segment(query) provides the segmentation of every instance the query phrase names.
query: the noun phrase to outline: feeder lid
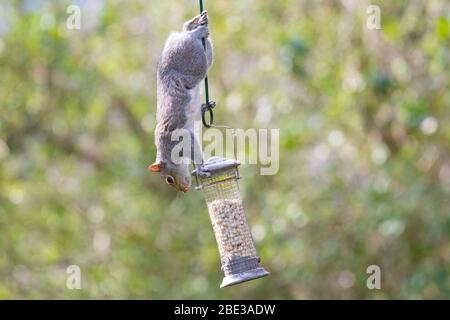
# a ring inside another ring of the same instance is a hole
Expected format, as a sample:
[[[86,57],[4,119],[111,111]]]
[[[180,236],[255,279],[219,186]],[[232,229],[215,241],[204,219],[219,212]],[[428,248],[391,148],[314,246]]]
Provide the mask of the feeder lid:
[[[240,163],[239,161],[230,159],[226,159],[216,156],[209,158],[203,165],[193,170],[192,174],[197,174],[202,177],[209,177],[213,173],[229,169],[233,167],[237,167]]]

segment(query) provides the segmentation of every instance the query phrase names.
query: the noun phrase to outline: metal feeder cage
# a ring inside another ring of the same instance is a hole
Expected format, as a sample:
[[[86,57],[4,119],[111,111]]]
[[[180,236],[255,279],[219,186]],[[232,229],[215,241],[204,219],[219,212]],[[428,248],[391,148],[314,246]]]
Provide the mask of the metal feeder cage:
[[[220,255],[222,268],[225,276],[220,287],[224,287],[270,275],[264,268],[260,266],[260,259],[257,255],[251,232],[247,222],[239,189],[238,182],[239,176],[238,167],[240,163],[235,160],[225,159],[218,157],[213,157],[206,161],[200,171],[198,168],[193,171],[197,181],[197,189],[203,190]]]

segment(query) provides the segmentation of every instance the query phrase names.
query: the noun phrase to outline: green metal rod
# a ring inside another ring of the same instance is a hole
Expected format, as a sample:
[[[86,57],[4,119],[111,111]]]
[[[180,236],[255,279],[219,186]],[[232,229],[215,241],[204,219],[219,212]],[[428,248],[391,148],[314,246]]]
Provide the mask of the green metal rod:
[[[204,80],[205,86],[205,95],[206,105],[209,105],[209,92],[208,77],[206,76]],[[201,0],[199,0],[200,11],[200,15],[203,11],[203,1]],[[203,46],[205,49],[206,51],[206,42],[204,38],[203,37],[202,42]]]

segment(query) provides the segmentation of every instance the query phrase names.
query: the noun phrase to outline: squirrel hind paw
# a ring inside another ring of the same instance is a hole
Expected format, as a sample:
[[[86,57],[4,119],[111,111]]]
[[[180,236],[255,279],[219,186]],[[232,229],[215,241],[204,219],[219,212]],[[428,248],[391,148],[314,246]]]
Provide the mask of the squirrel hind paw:
[[[208,16],[206,12],[207,11],[204,11],[198,20],[198,24],[200,25],[204,25],[208,24]]]

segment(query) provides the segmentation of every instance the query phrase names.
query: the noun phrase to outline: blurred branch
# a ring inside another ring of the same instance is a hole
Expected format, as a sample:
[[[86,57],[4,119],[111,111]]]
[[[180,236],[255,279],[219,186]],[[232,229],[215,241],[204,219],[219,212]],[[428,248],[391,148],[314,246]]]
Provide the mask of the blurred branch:
[[[128,125],[138,138],[143,149],[149,143],[149,139],[148,134],[144,131],[138,118],[134,115],[129,106],[122,98],[117,97],[113,99],[113,107],[120,111],[125,118]]]
[[[104,167],[108,162],[104,156],[100,155],[97,151],[99,149],[92,149],[88,150],[83,148],[79,146],[75,139],[68,135],[62,136],[58,136],[49,130],[45,131],[45,135],[47,142],[55,147],[60,150],[67,153],[77,155],[80,159],[84,160],[93,164],[97,167]]]

